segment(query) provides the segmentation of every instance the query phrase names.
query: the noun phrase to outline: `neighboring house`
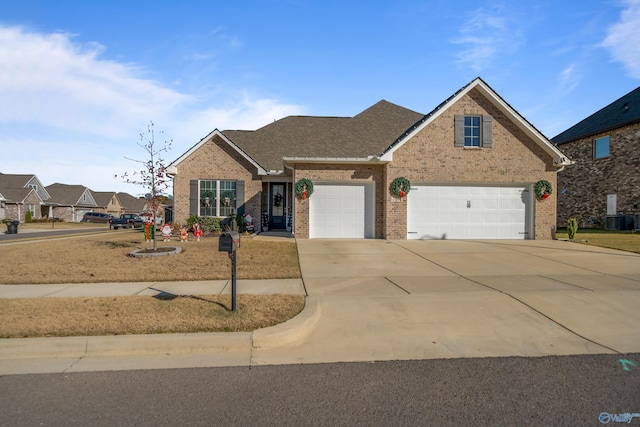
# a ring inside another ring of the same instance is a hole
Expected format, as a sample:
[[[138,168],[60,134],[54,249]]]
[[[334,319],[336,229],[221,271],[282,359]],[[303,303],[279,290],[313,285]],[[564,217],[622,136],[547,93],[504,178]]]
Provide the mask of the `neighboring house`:
[[[92,191],[93,197],[100,212],[105,212],[110,214],[115,217],[119,217],[125,210],[118,196],[115,192],[98,192]]]
[[[630,229],[632,215],[640,211],[640,118],[640,86],[634,90],[581,121],[551,140],[576,163],[558,174],[558,227],[565,227],[569,218],[575,217],[580,227],[605,227],[611,229]]]
[[[124,213],[131,214],[139,214],[143,211],[146,201],[144,198],[137,198],[127,193],[120,192],[116,195],[120,201],[121,205],[124,210],[123,214]]]
[[[106,208],[98,206],[94,198],[90,189],[81,185],[71,185],[56,183],[45,187],[51,197],[47,202],[51,206],[52,212],[51,216],[61,219],[68,222],[80,222],[84,214],[88,212],[106,212]]]
[[[461,89],[427,115],[415,112],[382,100],[354,117],[287,117],[254,131],[213,131],[168,166],[168,172],[174,180],[174,214],[176,223],[185,223],[190,215],[223,217],[234,213],[251,215],[259,224],[263,214],[271,229],[283,229],[290,224],[298,238],[461,239],[551,239],[556,235],[556,190],[545,200],[534,197],[534,184],[541,180],[549,181],[554,191],[557,171],[570,163],[563,153],[518,113],[481,79],[477,78]],[[401,176],[412,183],[402,198],[392,193]],[[302,194],[305,181],[313,184],[313,193],[305,198]]]
[[[50,196],[36,175],[28,174],[6,174],[0,173],[0,220],[5,219],[17,220],[21,222],[25,221],[27,211],[30,211],[33,219],[38,219],[43,216],[44,206],[44,201],[48,200]]]

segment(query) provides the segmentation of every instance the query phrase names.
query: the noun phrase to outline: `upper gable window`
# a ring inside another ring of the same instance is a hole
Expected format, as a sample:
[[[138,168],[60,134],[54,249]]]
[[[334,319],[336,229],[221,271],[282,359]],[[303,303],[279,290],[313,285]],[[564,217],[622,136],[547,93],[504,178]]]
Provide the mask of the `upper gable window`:
[[[457,147],[483,147],[488,148],[492,147],[492,116],[470,115],[456,115],[454,119],[454,145]]]
[[[464,147],[480,147],[480,116],[464,116]]]
[[[610,139],[608,135],[604,137],[598,138],[593,141],[593,158],[596,159],[604,158],[609,156],[609,151]]]

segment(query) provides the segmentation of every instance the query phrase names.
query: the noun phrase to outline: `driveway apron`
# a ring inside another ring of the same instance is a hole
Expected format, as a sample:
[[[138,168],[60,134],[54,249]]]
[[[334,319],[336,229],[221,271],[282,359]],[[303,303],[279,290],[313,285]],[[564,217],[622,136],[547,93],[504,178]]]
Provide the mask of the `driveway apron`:
[[[254,364],[291,363],[320,363],[338,360],[353,361],[467,357],[526,356],[640,352],[640,255],[561,241],[472,241],[444,240],[432,241],[334,240],[297,240],[303,280],[310,299],[318,300],[321,319],[304,340],[274,349],[255,350],[253,357]]]

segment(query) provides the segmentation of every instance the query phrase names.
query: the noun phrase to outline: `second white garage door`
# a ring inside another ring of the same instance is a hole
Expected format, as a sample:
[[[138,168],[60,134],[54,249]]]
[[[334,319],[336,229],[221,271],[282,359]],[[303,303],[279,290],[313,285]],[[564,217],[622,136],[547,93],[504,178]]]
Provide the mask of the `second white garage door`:
[[[316,184],[312,195],[309,200],[309,238],[373,238],[373,184]]]
[[[407,239],[527,239],[530,235],[529,207],[531,203],[529,192],[525,187],[465,186],[412,186],[407,198]]]

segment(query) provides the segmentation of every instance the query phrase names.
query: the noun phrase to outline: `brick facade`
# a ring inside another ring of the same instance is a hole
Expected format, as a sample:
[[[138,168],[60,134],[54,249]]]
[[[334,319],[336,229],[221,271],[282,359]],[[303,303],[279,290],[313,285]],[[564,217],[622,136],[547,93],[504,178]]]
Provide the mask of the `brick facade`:
[[[242,180],[245,184],[245,212],[255,218],[260,218],[262,197],[262,179],[257,174],[254,166],[237,152],[232,149],[226,142],[216,135],[212,140],[207,142],[180,163],[178,173],[174,178],[174,223],[185,224],[187,219],[190,215],[190,180]]]
[[[533,183],[542,179],[549,181],[556,189],[556,170],[552,164],[552,159],[533,141],[522,132],[513,122],[473,89],[469,94],[450,107],[428,126],[394,153],[393,161],[388,165],[385,189],[389,187],[394,178],[405,175],[412,183],[449,185],[462,184],[516,185],[528,186],[533,192]],[[493,143],[491,148],[474,148],[454,147],[454,118],[455,114],[466,115],[490,115],[493,119]],[[535,239],[550,239],[555,237],[555,213],[556,191],[545,201],[536,200],[533,205]],[[400,239],[406,237],[406,203],[390,197],[387,191],[387,216],[390,220],[385,237],[389,239]]]
[[[533,234],[534,239],[551,239],[555,237],[557,192],[556,179],[557,170],[550,155],[541,148],[540,141],[528,136],[510,114],[505,113],[477,89],[471,89],[444,110],[424,128],[394,151],[391,161],[353,162],[309,162],[298,160],[290,165],[294,168],[293,176],[259,176],[255,166],[235,150],[217,134],[180,159],[174,179],[175,222],[184,223],[189,215],[190,181],[206,179],[232,179],[245,181],[245,211],[258,220],[266,205],[269,179],[280,179],[287,184],[306,177],[315,183],[361,182],[374,184],[374,237],[380,239],[405,239],[407,235],[407,202],[393,197],[389,190],[392,180],[403,175],[414,184],[519,186],[529,189]],[[454,147],[454,115],[472,115],[491,116],[493,143],[491,148]],[[287,196],[288,201],[294,200],[294,232],[298,238],[309,238],[309,200],[295,199],[291,191]],[[548,180],[555,190],[547,200],[537,200],[533,194],[533,185],[539,180]]]
[[[558,227],[566,227],[568,219],[574,217],[578,220],[578,224],[580,228],[602,227],[607,213],[607,195],[614,193],[617,197],[617,210],[619,214],[631,215],[640,211],[640,152],[637,145],[640,140],[640,123],[631,125],[598,134],[560,145],[560,148],[576,163],[558,173]],[[609,156],[601,159],[593,159],[593,140],[607,135],[610,137]]]
[[[27,208],[29,204],[34,205],[34,211],[31,219],[39,219],[42,217],[41,212],[41,200],[35,192],[31,192],[22,203],[17,203],[5,202],[5,219],[17,220],[24,224],[25,221]]]

